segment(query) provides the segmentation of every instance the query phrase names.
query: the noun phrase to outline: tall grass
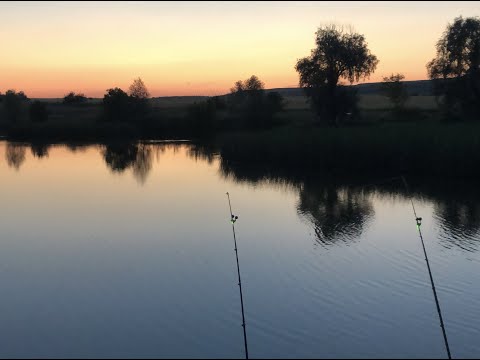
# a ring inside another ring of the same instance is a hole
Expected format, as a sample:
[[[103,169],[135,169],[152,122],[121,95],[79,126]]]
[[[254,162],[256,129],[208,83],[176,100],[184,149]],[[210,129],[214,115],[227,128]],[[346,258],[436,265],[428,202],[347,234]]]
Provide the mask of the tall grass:
[[[345,173],[366,173],[381,172],[447,176],[480,176],[480,125],[468,123],[458,124],[421,124],[413,123],[401,124],[392,124],[373,126],[334,128],[315,128],[307,129],[287,127],[259,133],[231,133],[220,136],[219,145],[223,155],[232,161],[239,161],[253,163],[262,163],[268,166],[299,168],[340,174]]]

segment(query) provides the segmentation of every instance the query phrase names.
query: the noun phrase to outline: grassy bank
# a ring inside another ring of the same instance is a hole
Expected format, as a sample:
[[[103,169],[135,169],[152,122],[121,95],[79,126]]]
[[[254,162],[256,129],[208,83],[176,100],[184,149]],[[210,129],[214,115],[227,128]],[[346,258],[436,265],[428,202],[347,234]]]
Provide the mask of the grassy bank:
[[[376,173],[406,174],[468,177],[480,176],[480,125],[468,123],[459,124],[429,123],[422,124],[414,123],[400,124],[396,123],[371,126],[336,128],[313,128],[315,129],[285,127],[259,133],[232,133],[222,135],[217,141],[223,157],[233,162],[246,162],[269,167],[281,167],[324,172],[334,174],[353,174]]]
[[[394,113],[389,103],[383,96],[367,95],[360,98],[361,117],[339,128],[319,127],[304,96],[293,96],[285,98],[285,111],[275,115],[273,128],[266,130],[245,131],[239,123],[220,110],[215,113],[214,127],[198,136],[199,120],[189,116],[189,106],[204,99],[194,97],[180,98],[150,99],[150,114],[139,123],[114,123],[102,121],[102,108],[98,100],[79,105],[66,105],[56,102],[48,103],[49,119],[44,123],[32,123],[27,120],[24,113],[18,122],[11,124],[1,119],[2,109],[0,104],[0,134],[12,139],[44,141],[103,141],[113,139],[195,139],[202,137],[215,146],[227,161],[288,168],[300,168],[304,170],[328,172],[334,174],[371,173],[380,172],[443,176],[475,177],[480,175],[480,124],[472,122],[458,123],[442,122],[434,98],[427,96],[411,97],[403,113]]]
[[[205,101],[206,97],[167,97],[149,99],[150,110],[148,116],[141,122],[132,122],[120,124],[112,123],[105,123],[102,119],[103,112],[101,99],[89,99],[86,103],[66,105],[62,103],[62,99],[41,99],[46,105],[48,113],[48,121],[41,123],[32,122],[29,118],[27,103],[20,109],[18,119],[14,122],[8,122],[4,103],[0,103],[0,134],[22,139],[35,138],[55,139],[62,138],[67,141],[72,138],[89,139],[110,137],[114,138],[120,135],[134,138],[143,137],[195,137],[196,120],[189,117],[188,109],[191,105]],[[438,117],[434,96],[416,96],[409,99],[405,113],[399,119],[392,116],[391,105],[385,97],[377,95],[362,95],[360,99],[361,119],[356,119],[352,125],[361,125],[365,123],[372,123],[396,121],[419,121]],[[293,127],[313,126],[316,121],[305,96],[287,96],[284,100],[284,111],[275,115],[275,123]],[[225,117],[225,113],[217,110],[216,119],[218,131],[235,128],[237,124]]]

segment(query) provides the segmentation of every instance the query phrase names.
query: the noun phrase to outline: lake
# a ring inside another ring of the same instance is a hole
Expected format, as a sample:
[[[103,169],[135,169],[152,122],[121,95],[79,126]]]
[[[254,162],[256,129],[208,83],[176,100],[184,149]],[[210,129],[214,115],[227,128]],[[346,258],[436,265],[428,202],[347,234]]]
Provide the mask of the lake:
[[[44,145],[0,141],[1,246],[0,257],[0,357],[241,358],[245,355],[233,237],[226,191],[230,194],[234,214],[240,216],[235,225],[242,281],[250,358],[404,358],[446,358],[446,353],[434,299],[410,198],[399,178],[325,180],[322,174],[277,173],[232,162],[217,152],[186,142],[144,142],[140,143]],[[433,274],[453,357],[477,358],[480,352],[480,199],[478,186],[464,183],[449,183],[434,179],[408,179],[416,211],[423,219],[421,227]]]

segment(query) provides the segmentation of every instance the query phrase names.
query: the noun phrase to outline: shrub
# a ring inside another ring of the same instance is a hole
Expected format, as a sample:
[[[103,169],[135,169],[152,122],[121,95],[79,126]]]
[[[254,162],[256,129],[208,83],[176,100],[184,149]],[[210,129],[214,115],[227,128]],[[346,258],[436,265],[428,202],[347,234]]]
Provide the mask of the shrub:
[[[70,92],[69,94],[64,97],[63,102],[65,104],[79,104],[84,103],[88,100],[87,99],[84,94],[81,93],[77,94],[73,92]]]

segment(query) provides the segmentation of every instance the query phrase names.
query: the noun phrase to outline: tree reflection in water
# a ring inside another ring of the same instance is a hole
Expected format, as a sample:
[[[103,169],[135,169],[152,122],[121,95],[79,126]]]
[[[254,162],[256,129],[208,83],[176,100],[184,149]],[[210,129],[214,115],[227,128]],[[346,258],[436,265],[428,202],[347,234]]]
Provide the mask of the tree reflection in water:
[[[137,182],[141,185],[145,184],[152,169],[154,155],[157,161],[166,150],[173,150],[173,154],[184,148],[188,156],[196,161],[205,161],[211,165],[218,158],[220,177],[240,183],[263,184],[276,187],[283,190],[288,189],[298,193],[298,200],[296,208],[298,215],[313,225],[318,243],[325,246],[352,242],[359,238],[373,216],[374,212],[371,194],[375,193],[378,198],[400,198],[407,199],[407,194],[400,180],[393,179],[371,187],[365,184],[371,183],[372,179],[365,181],[352,175],[344,182],[337,178],[326,181],[324,176],[303,170],[270,166],[268,160],[257,161],[255,165],[232,161],[227,152],[211,144],[177,143],[160,143],[115,142],[117,143],[91,145],[74,143],[62,144],[74,153],[81,152],[93,147],[99,150],[108,168],[115,173],[122,173],[130,169]],[[433,205],[433,217],[439,231],[439,241],[445,247],[459,249],[463,251],[477,251],[480,246],[480,190],[476,184],[435,179],[417,178],[410,177],[409,181],[414,199],[427,201]],[[9,167],[19,171],[26,159],[26,148],[30,147],[33,157],[45,158],[56,145],[33,143],[29,145],[11,142],[5,142],[5,158]],[[348,183],[357,185],[344,185]]]
[[[317,185],[313,183],[305,183],[300,187],[299,200],[297,206],[297,211],[299,215],[309,220],[313,225],[318,242],[323,245],[329,245],[341,243],[348,243],[354,241],[360,237],[365,226],[374,217],[374,212],[372,204],[367,195],[361,191],[351,188],[332,185]]]
[[[30,149],[33,156],[40,159],[46,157],[48,157],[49,153],[48,153],[50,146],[50,145],[43,143],[33,143],[30,145]]]
[[[5,155],[6,160],[9,167],[13,168],[18,171],[22,165],[25,161],[26,157],[26,146],[22,144],[12,143],[8,142],[6,146]]]
[[[152,145],[150,145],[139,143],[116,143],[106,145],[102,151],[102,154],[107,165],[113,172],[122,173],[129,168],[131,168],[135,178],[140,184],[144,184],[152,168],[153,162],[153,156]]]
[[[310,176],[304,177],[304,173],[291,171],[287,173],[283,173],[273,170],[268,167],[242,166],[223,157],[220,164],[220,173],[225,178],[231,179],[236,182],[248,182],[253,184],[266,183],[284,188],[293,188],[298,194],[297,212],[299,216],[306,219],[314,226],[317,242],[325,246],[334,244],[349,243],[358,239],[361,235],[365,226],[374,216],[373,206],[368,195],[358,187],[341,186],[331,183],[327,183]]]
[[[137,147],[136,157],[132,167],[133,171],[133,175],[140,184],[145,184],[147,178],[152,168],[153,162],[153,157],[152,146],[147,145],[143,144],[139,144]]]

